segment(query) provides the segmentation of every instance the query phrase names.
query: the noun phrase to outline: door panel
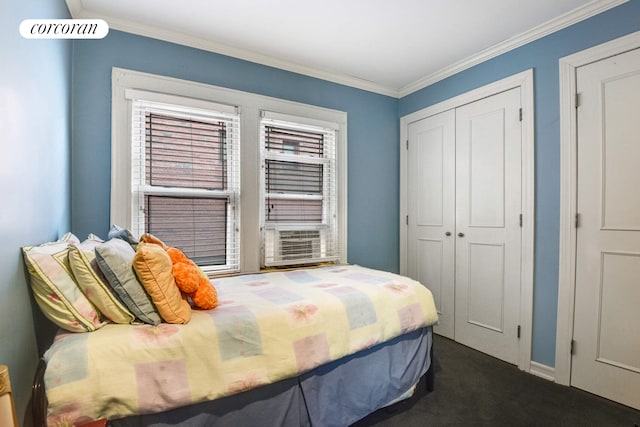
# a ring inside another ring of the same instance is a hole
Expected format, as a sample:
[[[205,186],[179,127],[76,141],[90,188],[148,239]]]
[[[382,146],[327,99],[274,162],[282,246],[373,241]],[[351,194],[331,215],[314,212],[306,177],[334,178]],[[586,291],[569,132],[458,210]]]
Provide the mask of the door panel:
[[[443,225],[443,210],[445,209],[444,190],[445,184],[443,174],[445,168],[444,161],[444,134],[445,130],[441,125],[432,129],[427,129],[419,133],[411,153],[416,159],[420,159],[420,165],[416,164],[415,170],[417,177],[417,190],[421,196],[416,199],[417,208],[416,217],[417,226],[431,226],[438,227]]]
[[[468,246],[469,250],[468,261],[469,259],[468,301],[467,323],[502,333],[504,329],[503,317],[504,313],[504,268],[504,245],[496,244],[470,243]],[[498,306],[501,310],[495,310]]]
[[[517,364],[519,347],[517,333],[520,311],[520,270],[521,232],[519,221],[521,210],[521,128],[519,119],[520,89],[516,88],[463,106],[456,110],[456,253],[455,340],[513,364]]]
[[[454,330],[454,267],[455,241],[453,235],[455,228],[455,115],[453,111],[447,111],[410,124],[408,128],[409,145],[408,149],[407,180],[408,184],[407,193],[409,219],[408,224],[407,272],[409,276],[421,282],[431,290],[434,296],[439,315],[439,324],[435,326],[434,332],[452,338]]]
[[[581,102],[577,113],[578,135],[578,193],[577,208],[581,218],[577,231],[576,274],[574,323],[574,353],[572,357],[571,385],[636,408],[640,410],[640,312],[638,308],[640,301],[640,193],[637,186],[640,181],[640,143],[638,139],[640,132],[640,50],[635,50],[584,66],[577,69],[577,87]]]
[[[640,183],[640,145],[637,138],[628,137],[632,135],[640,135],[640,120],[636,117],[629,117],[631,112],[640,112],[640,71],[636,70],[629,74],[608,79],[602,82],[602,95],[604,102],[602,106],[601,119],[604,125],[603,156],[603,200],[602,204],[603,214],[602,226],[607,229],[630,230],[640,230],[640,216],[637,209],[640,204],[640,191],[629,188],[629,183]]]
[[[640,353],[637,340],[628,339],[629,334],[637,333],[637,325],[640,325],[640,311],[636,305],[640,299],[640,287],[636,284],[640,276],[640,253],[620,253],[604,252],[602,256],[601,269],[602,275],[599,300],[597,301],[601,308],[598,328],[597,341],[598,345],[597,356],[598,361],[636,372],[640,372]]]
[[[429,288],[433,295],[436,307],[442,307],[443,301],[443,294],[446,303],[446,294],[447,290],[444,288],[447,283],[443,283],[442,276],[444,266],[443,263],[443,243],[442,239],[433,239],[419,238],[417,241],[417,248],[416,259],[421,261],[416,267],[418,280]]]
[[[504,183],[505,161],[504,157],[505,143],[503,132],[505,125],[504,109],[500,108],[469,118],[468,124],[469,128],[466,134],[471,138],[468,142],[469,146],[466,152],[468,158],[460,161],[459,163],[469,167],[468,180],[468,211],[469,226],[480,227],[504,227]],[[460,114],[464,115],[464,109]]]

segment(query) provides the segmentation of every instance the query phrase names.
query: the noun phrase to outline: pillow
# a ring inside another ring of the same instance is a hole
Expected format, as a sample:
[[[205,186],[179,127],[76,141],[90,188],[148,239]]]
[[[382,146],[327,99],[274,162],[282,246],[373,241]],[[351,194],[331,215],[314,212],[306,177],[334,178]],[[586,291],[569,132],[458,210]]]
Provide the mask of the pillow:
[[[72,233],[71,232],[67,232],[57,241],[60,242],[65,242],[71,244],[76,244],[80,243],[80,240]]]
[[[166,249],[167,245],[160,239],[158,238],[154,235],[149,233],[144,233],[144,234],[140,236],[140,242],[148,243],[152,243],[160,246]]]
[[[46,243],[39,246],[22,248],[25,262],[30,278],[30,283],[35,300],[45,316],[61,328],[71,332],[82,332],[93,331],[104,325],[100,318],[99,313],[82,292],[74,280],[68,261],[69,241],[80,243],[74,235],[66,235],[62,239],[56,242]]]
[[[163,322],[148,294],[137,278],[133,269],[133,261],[135,252],[130,244],[119,238],[114,238],[95,246],[95,252],[97,264],[107,280],[121,300],[136,317],[136,318],[145,323],[156,325]]]
[[[95,247],[102,242],[102,240],[90,235],[88,239],[79,244],[71,244],[69,248],[69,263],[76,282],[85,295],[104,316],[115,323],[122,324],[128,324],[135,322],[135,316],[120,301],[112,292],[106,280],[97,265],[95,258]]]
[[[138,278],[151,297],[162,318],[168,323],[187,323],[191,316],[191,308],[187,301],[183,299],[172,274],[172,261],[161,245],[141,242],[138,246],[133,262],[133,266]]]
[[[116,225],[112,225],[108,233],[108,239],[110,240],[114,238],[122,239],[123,240],[134,246],[137,245],[138,241],[128,229],[125,229]]]

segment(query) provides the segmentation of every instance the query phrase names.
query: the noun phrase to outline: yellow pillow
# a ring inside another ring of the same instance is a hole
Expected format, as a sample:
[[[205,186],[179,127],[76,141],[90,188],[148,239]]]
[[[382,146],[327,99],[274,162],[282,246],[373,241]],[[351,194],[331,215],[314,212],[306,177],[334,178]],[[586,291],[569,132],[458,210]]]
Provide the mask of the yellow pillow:
[[[133,266],[138,278],[150,296],[160,315],[168,323],[174,323],[183,324],[189,322],[191,315],[191,308],[187,301],[183,298],[172,274],[172,262],[166,251],[157,244],[141,242],[138,246],[133,261]]]
[[[135,322],[135,317],[118,299],[111,290],[97,265],[95,257],[95,247],[103,241],[91,237],[79,244],[71,244],[69,248],[69,263],[76,282],[85,295],[100,311],[105,317],[118,324],[127,324]]]
[[[82,332],[93,331],[104,325],[98,312],[77,285],[70,268],[68,259],[69,245],[69,240],[66,235],[61,240],[32,247],[23,247],[24,260],[30,276],[30,283],[34,297],[44,315],[61,328],[71,332]]]

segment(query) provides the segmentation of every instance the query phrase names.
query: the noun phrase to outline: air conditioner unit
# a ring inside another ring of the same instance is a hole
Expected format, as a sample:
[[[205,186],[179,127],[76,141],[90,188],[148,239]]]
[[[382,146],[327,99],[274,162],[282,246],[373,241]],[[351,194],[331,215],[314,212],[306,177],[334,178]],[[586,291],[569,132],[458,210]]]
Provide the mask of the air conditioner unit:
[[[319,230],[280,230],[278,233],[278,247],[277,252],[279,261],[313,259],[317,259],[321,257],[321,238]]]

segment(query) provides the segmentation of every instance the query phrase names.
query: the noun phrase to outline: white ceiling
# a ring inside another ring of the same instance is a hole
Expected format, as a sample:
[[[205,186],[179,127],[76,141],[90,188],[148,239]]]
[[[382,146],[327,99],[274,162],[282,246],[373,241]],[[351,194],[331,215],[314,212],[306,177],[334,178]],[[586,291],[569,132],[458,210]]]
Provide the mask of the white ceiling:
[[[171,41],[321,78],[396,97],[403,96],[470,66],[620,4],[625,0],[322,0],[224,0],[66,0],[73,18],[102,18],[111,28]]]

